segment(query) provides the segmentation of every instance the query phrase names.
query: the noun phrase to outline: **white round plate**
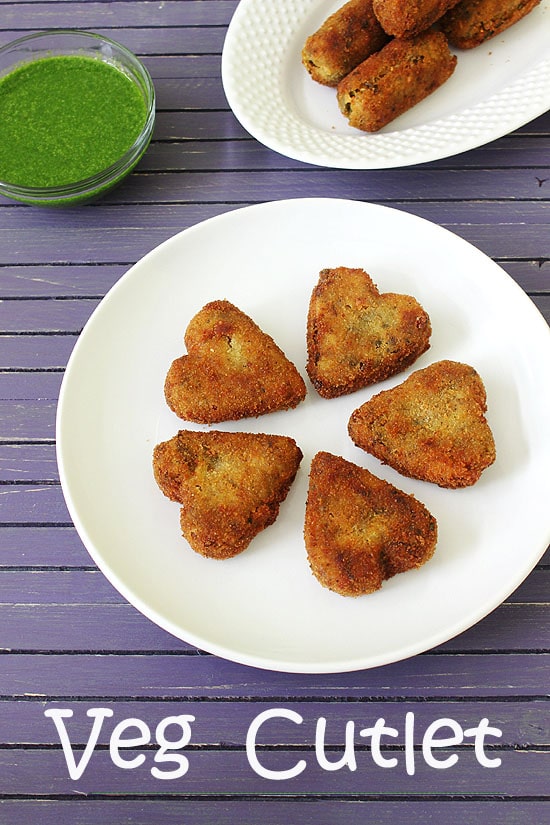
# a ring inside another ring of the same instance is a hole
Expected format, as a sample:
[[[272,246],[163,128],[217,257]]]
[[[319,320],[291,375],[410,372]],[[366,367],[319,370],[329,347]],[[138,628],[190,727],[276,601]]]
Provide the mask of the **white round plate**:
[[[475,49],[456,51],[458,62],[452,77],[434,93],[377,133],[369,134],[350,127],[338,108],[335,90],[314,83],[300,62],[303,43],[344,1],[326,0],[241,0],[229,25],[222,56],[222,78],[227,99],[236,117],[247,131],[264,145],[290,158],[327,167],[358,169],[386,168],[427,162],[457,154],[489,142],[520,127],[546,111],[550,106],[550,0],[545,0],[520,22]]]
[[[502,602],[529,573],[549,544],[550,454],[550,330],[540,313],[518,285],[484,254],[450,232],[417,217],[386,207],[347,200],[297,199],[247,207],[212,218],[169,239],[133,266],[109,292],[87,323],[73,351],[62,384],[57,419],[58,459],[62,486],[72,519],[94,561],[123,596],[153,621],[177,637],[221,657],[262,668],[294,672],[339,672],[381,665],[425,651],[465,630]],[[294,410],[217,426],[221,429],[292,435],[304,453],[302,466],[275,523],[259,534],[244,553],[228,561],[208,560],[192,551],[179,532],[179,505],[166,500],[154,482],[151,465],[153,446],[187,426],[167,408],[163,394],[164,377],[172,359],[184,353],[183,334],[191,317],[208,301],[227,298],[252,317],[277,342],[305,376],[305,324],[310,295],[321,269],[341,265],[366,268],[381,290],[413,294],[429,312],[433,329],[431,348],[415,363],[415,370],[444,357],[466,362],[478,369],[488,392],[488,415],[499,457],[472,488],[452,491],[403,477],[354,446],[347,434],[348,415],[372,394],[401,382],[413,369],[368,389],[332,401],[320,398],[308,382],[307,399]],[[327,450],[367,468],[423,502],[438,520],[439,538],[435,555],[423,568],[396,576],[373,595],[348,599],[322,588],[308,568],[302,533],[310,461],[318,450]]]

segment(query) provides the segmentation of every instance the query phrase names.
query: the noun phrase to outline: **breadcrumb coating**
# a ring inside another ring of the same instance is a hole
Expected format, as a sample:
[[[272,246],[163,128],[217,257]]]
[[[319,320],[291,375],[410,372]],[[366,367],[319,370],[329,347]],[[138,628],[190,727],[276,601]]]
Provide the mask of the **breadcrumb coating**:
[[[312,460],[305,519],[304,538],[311,571],[322,585],[344,596],[357,596],[374,592],[379,589],[384,581],[395,575],[423,565],[434,553],[437,541],[437,523],[426,507],[413,497],[355,464],[327,452],[319,452]]]
[[[337,97],[339,108],[351,126],[367,132],[376,132],[438,89],[453,73],[458,60],[450,51],[444,33],[429,31],[413,37],[392,39],[378,52],[369,57],[342,80],[337,86]]]
[[[340,80],[367,57],[380,49],[390,38],[384,31],[373,11],[373,0],[350,0],[324,21],[321,27],[306,39],[302,52],[302,62],[313,79],[323,85],[336,86]]]
[[[322,397],[331,398],[355,391],[360,388],[386,378],[406,368],[428,349],[431,330],[429,315],[412,296],[393,293],[380,293],[368,273],[359,268],[338,267],[322,270],[311,296],[307,322],[307,347],[308,357],[306,370],[315,388]]]
[[[180,522],[183,535],[197,553],[211,558],[224,559],[232,557],[244,551],[256,535],[274,522],[294,480],[302,458],[302,452],[293,439],[285,436],[251,433],[211,431],[205,432],[181,430],[171,439],[155,446],[153,454],[153,473],[160,490],[171,500],[181,504]]]
[[[486,418],[486,391],[481,378],[473,367],[459,362],[442,360],[414,372],[401,384],[391,389],[380,392],[352,413],[348,426],[349,435],[356,445],[395,469],[403,475],[431,482],[446,488],[466,487],[476,483],[484,470],[496,460],[496,452],[494,438]]]
[[[413,36],[427,30],[433,24],[448,10],[457,4],[458,0],[373,0],[374,13],[385,31],[389,34],[399,38]]]
[[[440,24],[449,41],[454,47],[462,49],[470,49],[475,47],[505,30],[527,15],[539,4],[541,0],[462,0],[441,19]]]
[[[207,424],[240,419],[295,407],[304,399],[306,392],[305,382],[296,368],[270,336],[266,333],[247,315],[228,301],[218,300],[205,305],[190,321],[184,339],[188,353],[174,360],[167,374],[164,387],[167,404],[177,416],[185,420]]]

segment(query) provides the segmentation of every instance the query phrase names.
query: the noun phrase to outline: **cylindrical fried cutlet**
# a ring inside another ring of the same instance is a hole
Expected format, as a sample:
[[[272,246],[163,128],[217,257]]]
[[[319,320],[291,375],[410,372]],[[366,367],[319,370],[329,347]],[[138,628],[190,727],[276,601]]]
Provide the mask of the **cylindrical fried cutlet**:
[[[307,38],[302,53],[302,61],[312,78],[323,85],[336,86],[341,79],[370,55],[382,48],[389,38],[378,21],[373,11],[373,0],[350,0],[326,20],[318,30]]]
[[[455,69],[457,58],[450,52],[446,38],[441,32],[428,32],[413,38],[392,40],[377,53],[368,58],[340,82],[337,89],[338,103],[341,111],[348,119],[350,125],[367,132],[375,132],[431,94],[449,78]]]
[[[500,33],[528,14],[533,8],[539,4],[541,0],[462,0],[441,19],[441,27],[454,47],[468,49],[478,46],[486,40]]]
[[[373,9],[376,16],[387,33],[396,37],[409,37],[425,31],[447,11],[455,5],[460,0],[373,0]]]
[[[415,498],[353,463],[327,452],[319,452],[314,456],[311,465],[304,526],[304,539],[311,571],[322,585],[344,596],[359,596],[379,590],[385,580],[395,575],[421,566],[433,555],[437,540],[437,523],[426,507]]]

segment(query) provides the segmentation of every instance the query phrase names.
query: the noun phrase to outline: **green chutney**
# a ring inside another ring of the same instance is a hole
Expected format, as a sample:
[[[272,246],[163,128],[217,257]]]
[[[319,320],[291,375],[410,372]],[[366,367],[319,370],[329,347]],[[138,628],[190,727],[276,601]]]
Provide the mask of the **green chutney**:
[[[81,55],[59,55],[39,59],[21,65],[0,79],[0,180],[17,186],[38,187],[65,186],[95,175],[114,163],[135,143],[147,119],[146,103],[139,89],[123,71],[100,59]]]

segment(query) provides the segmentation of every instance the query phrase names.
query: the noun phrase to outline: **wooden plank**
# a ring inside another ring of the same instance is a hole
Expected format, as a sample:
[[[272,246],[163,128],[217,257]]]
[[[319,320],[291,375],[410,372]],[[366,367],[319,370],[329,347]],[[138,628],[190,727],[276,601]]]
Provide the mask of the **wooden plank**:
[[[112,597],[114,604],[72,606],[68,604],[0,606],[0,620],[2,624],[2,632],[0,636],[0,652],[75,652],[125,654],[129,652],[148,653],[177,653],[194,651],[195,647],[167,633],[122,600],[118,594]],[[0,599],[4,601],[3,586],[4,572],[0,578]],[[106,579],[99,588],[103,593],[107,592]],[[90,603],[96,597],[91,594]]]
[[[31,299],[23,301],[8,301],[0,302],[0,330],[5,333],[55,333],[59,332],[76,334],[80,332],[99,302],[99,299],[74,299],[58,300],[54,299],[38,300]]]
[[[4,441],[35,440],[53,440],[55,436],[55,422],[57,405],[55,401],[47,400],[17,400],[15,401],[0,401],[0,422],[1,420],[0,440]],[[29,503],[30,497],[26,496],[25,501]],[[15,497],[12,503],[17,507]],[[7,509],[11,512],[11,507]]]
[[[3,372],[0,383],[0,400],[35,400],[40,399],[57,400],[62,378],[62,372],[48,372],[44,371],[20,372]]]
[[[6,265],[66,262],[68,251],[73,264],[80,265],[96,260],[112,264],[132,264],[160,243],[178,232],[203,220],[248,204],[227,203],[227,192],[218,191],[217,195],[222,201],[208,204],[180,203],[115,205],[106,202],[102,210],[84,207],[71,213],[62,224],[41,214],[46,210],[36,210],[27,216],[23,228],[18,208],[8,209],[2,216],[0,239],[3,261]],[[550,259],[550,242],[546,217],[550,204],[525,202],[520,205],[512,202],[469,202],[451,203],[423,201],[416,202],[390,201],[385,196],[379,199],[390,206],[440,224],[479,248],[490,257],[531,260]],[[324,196],[333,196],[335,192],[328,183],[323,190]],[[303,195],[297,181],[291,195]],[[267,198],[257,191],[260,202]],[[346,197],[354,197],[354,193],[346,190]],[[498,226],[505,226],[507,231],[497,231]],[[66,247],[70,233],[70,249]],[[369,194],[376,200],[376,191]]]
[[[98,260],[104,263],[124,265],[128,267],[160,243],[178,232],[207,218],[231,210],[234,206],[227,204],[214,204],[208,205],[184,204],[175,209],[175,213],[165,206],[147,218],[147,207],[137,205],[127,208],[104,205],[106,212],[92,207],[82,207],[71,211],[61,224],[43,210],[30,210],[25,215],[25,225],[21,221],[21,207],[9,207],[1,214],[0,247],[4,264],[55,263],[80,265]],[[67,261],[67,251],[71,257]]]
[[[71,520],[67,510],[61,489],[58,485],[41,484],[29,485],[16,485],[0,486],[1,508],[1,521],[4,525],[15,524],[70,524]],[[49,428],[45,427],[42,416],[36,422],[42,433],[45,438],[47,432],[52,438],[55,430],[55,420],[51,421]],[[0,418],[2,418],[2,408],[0,404]]]
[[[61,526],[50,527],[46,526],[0,527],[0,567],[27,566],[36,568],[45,567],[86,567],[95,566],[72,524],[65,527]]]
[[[190,78],[220,78],[220,55],[216,53],[196,54],[187,54],[184,60],[177,54],[161,54],[147,55],[142,58],[152,77],[156,86],[160,79],[169,78],[183,79]],[[525,130],[524,134],[536,136],[549,132],[544,127],[544,123],[539,124],[535,121],[530,131]]]
[[[222,202],[230,191],[232,199],[238,202],[261,201],[265,192],[276,191],[281,199],[296,197],[300,193],[307,192],[309,197],[358,197],[366,191],[366,174],[352,170],[313,170],[300,168],[295,170],[227,172],[203,171],[200,175],[182,172],[166,172],[154,177],[143,173],[132,174],[113,194],[112,201],[151,203],[159,200],[179,202],[183,201]],[[510,191],[514,191],[518,200],[546,201],[544,188],[537,181],[546,174],[544,167],[531,169],[507,169],[505,176],[500,169],[474,169],[437,171],[432,169],[396,170],[371,171],[368,178],[369,197],[374,200],[381,198],[386,202],[397,200],[418,200],[419,190],[425,200],[447,200],[450,190],[456,200],[507,200]]]
[[[169,54],[180,55],[184,60],[187,55],[204,54],[221,54],[226,30],[224,26],[187,26],[183,25],[166,28],[155,26],[155,21],[151,19],[149,25],[145,27],[134,26],[121,29],[104,26],[104,21],[98,19],[96,24],[90,20],[89,28],[93,28],[95,33],[115,39],[140,57],[150,55]],[[0,32],[0,48],[26,32],[21,28],[9,29],[3,28]],[[87,28],[79,23],[75,27],[76,19],[71,7],[67,7],[68,16],[67,26],[71,28]],[[156,8],[162,13],[162,7],[157,4]],[[33,25],[32,30],[37,30],[41,27]]]
[[[125,600],[99,571],[95,570],[51,571],[3,571],[0,580],[0,606],[15,605],[16,609],[27,606],[39,616],[41,612],[35,608],[66,607],[74,606],[89,608],[99,606],[126,604]]]
[[[59,476],[54,445],[41,443],[37,444],[0,444],[0,482],[5,483],[10,482],[22,483],[20,482],[50,481],[59,482]]]
[[[119,280],[129,267],[123,264],[104,265],[91,263],[80,265],[26,265],[26,264],[2,267],[0,274],[0,294],[2,298],[33,297],[59,297],[64,298],[70,296],[88,298],[102,296]]]
[[[85,265],[97,259],[104,265],[130,265],[142,256],[134,250],[127,251],[123,232],[129,232],[136,245],[145,231],[163,231],[163,239],[216,215],[271,200],[264,194],[258,198],[240,202],[233,195],[233,186],[219,202],[139,203],[114,203],[114,196],[124,192],[124,183],[104,198],[101,207],[90,205],[67,210],[63,222],[57,221],[51,211],[13,205],[5,200],[0,212],[2,220],[0,233],[3,265],[40,264]],[[462,227],[496,229],[513,235],[517,253],[497,257],[517,259],[546,260],[550,258],[545,249],[547,220],[550,204],[543,200],[537,202],[491,201],[433,201],[427,199],[404,200],[399,197],[389,198],[381,177],[381,189],[369,186],[369,200],[424,218],[456,232]],[[521,252],[522,235],[530,231],[536,236],[536,247],[531,257]],[[359,172],[355,184],[346,196],[353,200],[365,200]],[[297,184],[291,198],[308,198],[299,185],[300,178],[289,172],[287,176]],[[106,234],[109,244],[96,245]],[[331,197],[329,184],[323,196]],[[17,248],[17,255],[11,260],[12,250]],[[36,257],[37,250],[42,250],[42,257]],[[232,180],[232,176],[224,175],[226,181]]]
[[[65,2],[45,3],[40,1],[30,3],[29,11],[25,11],[25,4],[9,2],[1,3],[3,27],[17,29],[30,26],[37,29],[73,27],[76,20],[79,28],[94,28],[98,26],[120,29],[133,26],[173,28],[179,26],[199,26],[207,21],[210,26],[228,25],[238,0],[202,0],[202,2],[191,2],[187,0],[184,4],[179,0],[166,0],[161,4],[147,0],[140,2],[111,2],[107,3],[87,2]]]
[[[65,367],[77,339],[77,335],[56,335],[0,336],[0,370],[53,370],[60,371]],[[20,391],[19,395],[26,395]]]
[[[155,164],[155,155],[152,151],[151,161],[144,160],[124,182],[104,198],[105,203],[154,203],[159,200],[169,203],[194,202],[225,202],[229,191],[234,203],[245,203],[265,200],[265,191],[275,191],[275,179],[280,199],[300,196],[305,192],[311,197],[363,198],[366,184],[370,200],[388,202],[404,200],[419,201],[418,192],[422,191],[424,201],[449,199],[449,176],[451,176],[453,197],[464,199],[463,209],[469,200],[479,202],[474,205],[479,210],[481,200],[503,200],[502,204],[492,204],[488,209],[486,220],[498,209],[513,212],[508,196],[510,185],[519,198],[533,203],[514,203],[516,222],[523,212],[541,202],[539,217],[543,217],[547,199],[546,191],[539,181],[545,175],[544,167],[524,169],[509,169],[504,176],[501,169],[440,170],[420,167],[414,172],[404,169],[363,172],[298,168],[285,168],[274,171],[272,162],[265,162],[266,169],[218,171],[207,169],[199,154],[193,153],[194,162],[198,164],[195,170],[173,171],[175,164],[167,165],[165,157],[160,175],[153,177],[147,167]],[[167,139],[180,136],[185,129],[192,141],[196,141],[203,130],[212,131],[212,120],[220,120],[220,113],[193,113],[171,113],[173,137],[169,132]],[[71,213],[71,218],[79,216],[86,206]],[[88,207],[89,217],[98,210]],[[260,185],[265,178],[265,186]]]
[[[158,78],[152,75],[155,88],[156,110],[157,115],[161,120],[157,122],[154,138],[156,143],[164,137],[158,123],[162,121],[161,113],[165,110],[199,110],[210,111],[221,110],[230,111],[218,68],[214,76],[188,76],[182,77],[178,75]],[[183,155],[176,167],[180,169],[188,168],[187,163],[182,163]],[[530,144],[536,143],[531,138],[524,138]],[[181,134],[184,145],[186,136]],[[146,156],[148,156],[152,147],[148,148]],[[534,154],[530,157],[533,161]]]
[[[75,798],[58,801],[44,799],[30,800],[0,800],[0,812],[4,814],[7,822],[39,822],[43,825],[57,825],[61,822],[71,822],[80,825],[95,825],[99,822],[115,822],[122,825],[181,825],[183,804],[187,820],[195,825],[230,825],[261,822],[265,825],[280,825],[285,822],[307,825],[357,825],[364,822],[375,822],[379,825],[394,825],[405,822],[409,825],[458,822],[462,825],[529,825],[543,822],[548,812],[547,802],[534,800],[521,801],[511,800],[419,800],[411,804],[402,799],[397,801],[361,800],[354,796],[343,800],[317,799],[290,799],[282,797],[275,800],[259,797],[255,799],[237,798],[217,801],[210,798],[196,799],[180,796],[169,799],[160,797],[126,800],[115,795],[107,800],[86,799],[84,804]]]
[[[305,770],[299,775],[282,783],[262,778],[247,764],[247,756],[243,750],[185,750],[189,763],[188,773],[176,781],[161,781],[150,774],[155,751],[144,751],[145,761],[136,770],[114,768],[108,751],[96,749],[84,774],[76,783],[69,778],[63,753],[59,750],[29,749],[0,751],[0,794],[19,795],[67,795],[77,791],[84,794],[135,795],[179,793],[237,798],[241,795],[264,794],[330,798],[351,795],[366,798],[403,797],[420,799],[444,797],[460,799],[493,796],[503,798],[541,798],[547,793],[547,754],[541,750],[491,750],[491,758],[501,758],[498,769],[480,768],[471,748],[458,750],[456,764],[449,770],[436,770],[424,761],[422,754],[415,752],[415,773],[409,777],[405,769],[405,753],[401,750],[393,750],[383,756],[396,759],[398,763],[391,769],[375,766],[368,750],[356,752],[357,772],[346,769],[327,771],[318,766],[314,752],[302,749],[261,751],[258,758],[264,768],[277,773],[292,769],[303,759]],[[342,755],[338,753],[329,755],[328,761],[336,762]],[[132,751],[124,756],[129,759],[141,752]],[[162,767],[166,770],[175,768],[173,764]],[[448,755],[438,754],[438,761]]]
[[[539,697],[545,696],[550,675],[550,654],[541,653],[519,654],[442,654],[426,653],[401,662],[374,669],[342,674],[308,675],[277,673],[228,662],[211,655],[129,654],[120,656],[82,653],[77,655],[30,653],[9,654],[2,655],[2,695],[12,697],[38,696],[50,700],[72,697],[90,698],[99,697],[106,702],[115,699],[201,698],[210,700],[260,698],[270,702],[276,697],[321,699],[325,701],[337,701],[343,697],[465,699]]]
[[[92,263],[69,266],[26,264],[3,267],[0,274],[0,295],[4,297],[43,298],[49,297],[64,298],[70,297],[87,298],[96,298],[105,294],[129,269],[129,265],[112,264],[98,265]],[[550,260],[502,260],[496,260],[505,270],[525,291],[550,294]]]

